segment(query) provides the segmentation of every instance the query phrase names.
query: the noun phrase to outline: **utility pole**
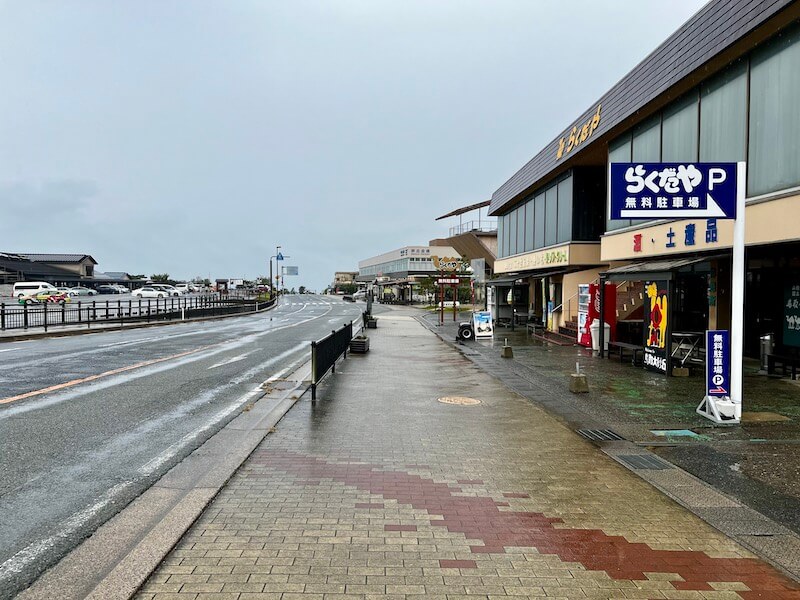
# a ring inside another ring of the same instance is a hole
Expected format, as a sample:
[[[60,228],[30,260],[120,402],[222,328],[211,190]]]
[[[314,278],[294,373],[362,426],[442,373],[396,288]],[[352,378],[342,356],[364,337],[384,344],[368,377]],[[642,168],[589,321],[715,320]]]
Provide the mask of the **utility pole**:
[[[270,256],[269,263],[269,267],[270,277],[269,275],[270,290],[271,294],[276,297],[276,303],[277,301],[277,287],[273,278],[272,260],[274,257],[276,264],[276,272],[277,270],[277,261],[283,258],[280,253],[281,246],[279,244],[276,248],[276,255]]]

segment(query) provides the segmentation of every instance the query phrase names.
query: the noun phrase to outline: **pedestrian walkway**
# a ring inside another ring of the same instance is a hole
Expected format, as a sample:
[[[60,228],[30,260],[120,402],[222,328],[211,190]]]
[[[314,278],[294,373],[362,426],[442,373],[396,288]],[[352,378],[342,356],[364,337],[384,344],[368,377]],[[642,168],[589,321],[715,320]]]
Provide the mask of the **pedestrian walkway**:
[[[525,597],[529,598],[754,599],[800,599],[798,585],[639,479],[551,416],[496,381],[429,332],[404,309],[380,316],[367,356],[350,356],[320,387],[316,404],[304,396],[238,471],[141,590],[137,599],[234,599],[459,598]]]

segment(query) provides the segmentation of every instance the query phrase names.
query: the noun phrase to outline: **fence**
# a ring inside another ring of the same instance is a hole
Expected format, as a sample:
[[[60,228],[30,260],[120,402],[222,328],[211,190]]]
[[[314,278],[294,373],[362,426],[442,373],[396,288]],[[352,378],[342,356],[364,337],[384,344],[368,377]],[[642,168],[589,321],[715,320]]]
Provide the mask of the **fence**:
[[[46,332],[50,326],[85,325],[90,329],[93,324],[108,323],[118,323],[123,327],[125,323],[175,320],[263,311],[274,304],[274,300],[263,301],[253,298],[248,299],[222,298],[214,296],[177,297],[149,299],[92,301],[58,305],[50,303],[31,305],[12,305],[0,304],[0,330],[43,328]]]
[[[353,325],[352,321],[339,330],[335,330],[330,334],[321,340],[317,341],[312,341],[311,345],[312,349],[312,365],[311,369],[312,373],[312,400],[316,400],[316,386],[329,370],[335,373],[335,364],[337,359],[343,355],[346,359],[346,352],[353,335]]]

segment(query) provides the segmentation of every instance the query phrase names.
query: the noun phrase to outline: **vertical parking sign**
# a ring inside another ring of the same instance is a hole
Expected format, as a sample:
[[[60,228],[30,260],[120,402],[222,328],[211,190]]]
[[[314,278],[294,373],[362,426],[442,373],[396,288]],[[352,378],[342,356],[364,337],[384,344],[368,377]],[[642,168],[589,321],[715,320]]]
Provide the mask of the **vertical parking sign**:
[[[707,330],[706,335],[706,397],[731,397],[730,373],[731,353],[729,330]]]

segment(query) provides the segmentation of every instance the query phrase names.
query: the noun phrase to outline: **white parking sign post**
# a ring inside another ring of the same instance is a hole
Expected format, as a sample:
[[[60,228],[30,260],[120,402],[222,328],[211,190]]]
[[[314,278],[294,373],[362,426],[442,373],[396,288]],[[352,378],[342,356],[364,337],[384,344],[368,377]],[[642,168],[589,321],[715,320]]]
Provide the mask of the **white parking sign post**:
[[[734,219],[734,233],[732,257],[732,294],[731,331],[707,331],[706,358],[706,394],[697,409],[698,413],[720,423],[740,423],[742,413],[742,370],[744,325],[746,162],[732,163],[611,163],[610,170],[611,219],[696,218]]]

